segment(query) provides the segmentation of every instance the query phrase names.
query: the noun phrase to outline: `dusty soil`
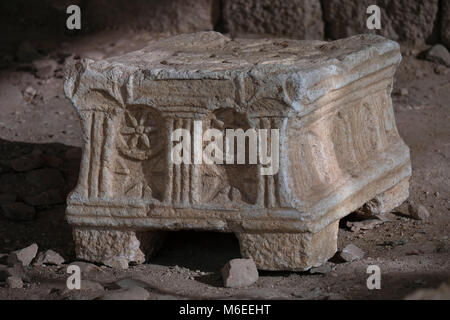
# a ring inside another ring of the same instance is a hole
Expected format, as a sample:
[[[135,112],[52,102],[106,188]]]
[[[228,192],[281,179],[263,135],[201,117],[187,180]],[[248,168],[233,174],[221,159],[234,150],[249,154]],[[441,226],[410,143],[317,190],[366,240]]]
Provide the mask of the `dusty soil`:
[[[246,289],[228,289],[222,287],[219,270],[229,259],[239,257],[239,245],[233,234],[226,234],[182,231],[170,233],[161,251],[146,264],[134,266],[124,272],[100,266],[82,277],[102,284],[104,289],[73,291],[66,290],[66,266],[30,266],[18,271],[24,280],[24,289],[10,289],[0,282],[0,299],[91,299],[103,295],[105,291],[117,289],[113,282],[123,278],[133,278],[145,281],[152,299],[191,298],[207,299],[224,298],[298,299],[399,299],[419,288],[435,287],[450,278],[450,214],[449,210],[450,170],[450,69],[418,58],[425,48],[402,46],[403,61],[396,75],[393,97],[396,119],[399,132],[411,149],[413,173],[411,181],[409,202],[424,204],[432,216],[426,221],[414,220],[407,216],[407,202],[388,215],[389,220],[371,230],[352,232],[346,226],[346,221],[341,222],[338,244],[339,249],[352,242],[367,253],[362,260],[349,263],[341,263],[335,258],[330,261],[331,271],[325,274],[311,274],[307,272],[261,272],[257,283]],[[25,173],[16,173],[11,168],[11,160],[38,150],[46,157],[44,168],[52,168],[61,171],[67,186],[59,190],[64,197],[77,180],[81,134],[77,115],[63,93],[61,73],[58,69],[49,80],[38,79],[30,65],[20,62],[0,71],[0,193],[13,192],[23,197],[32,191]],[[5,254],[37,242],[40,251],[53,248],[69,262],[75,261],[74,250],[71,240],[71,230],[64,218],[65,204],[38,205],[35,219],[28,221],[11,221],[0,215],[0,252]],[[115,32],[95,35],[60,44],[49,52],[49,56],[59,63],[59,70],[69,54],[98,58],[120,54],[143,47],[148,40],[162,36],[143,32],[130,34]],[[381,290],[367,290],[367,265],[377,264],[382,271]],[[24,92],[30,86],[37,91],[33,98],[24,99]]]

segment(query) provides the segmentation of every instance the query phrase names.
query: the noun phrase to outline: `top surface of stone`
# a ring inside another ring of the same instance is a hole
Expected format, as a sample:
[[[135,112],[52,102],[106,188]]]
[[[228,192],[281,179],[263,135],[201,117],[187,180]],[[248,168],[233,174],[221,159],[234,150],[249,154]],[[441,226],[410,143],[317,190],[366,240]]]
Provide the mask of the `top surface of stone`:
[[[116,101],[115,105],[138,104],[173,106],[189,104],[188,100],[196,99],[196,106],[203,99],[208,108],[212,108],[216,105],[232,104],[244,108],[254,100],[264,97],[284,101],[290,111],[304,113],[312,109],[305,106],[324,96],[329,92],[340,89],[353,82],[368,75],[399,63],[401,59],[399,45],[380,36],[372,35],[360,35],[331,42],[304,40],[274,39],[231,39],[217,32],[201,32],[192,34],[186,34],[151,42],[146,48],[119,56],[97,61],[86,59],[77,62],[67,68],[65,76],[65,92],[77,109],[103,108],[96,92],[106,93]],[[204,83],[178,84],[173,80],[209,80]],[[212,84],[210,80],[227,80],[221,83]],[[170,80],[170,84],[162,82],[157,85],[158,80]],[[237,96],[237,104],[229,101]]]
[[[102,69],[107,66],[125,66],[132,69],[149,70],[160,73],[166,71],[171,73],[196,72],[222,73],[228,71],[245,71],[249,69],[264,68],[270,71],[270,67],[282,68],[282,67],[307,69],[326,63],[336,63],[341,62],[345,64],[354,60],[357,65],[362,58],[385,53],[399,47],[396,43],[379,36],[371,35],[360,35],[340,40],[329,42],[310,40],[271,39],[231,39],[217,32],[201,32],[192,34],[180,35],[152,42],[144,49],[93,63],[90,67]],[[361,52],[365,52],[364,57],[361,56]]]

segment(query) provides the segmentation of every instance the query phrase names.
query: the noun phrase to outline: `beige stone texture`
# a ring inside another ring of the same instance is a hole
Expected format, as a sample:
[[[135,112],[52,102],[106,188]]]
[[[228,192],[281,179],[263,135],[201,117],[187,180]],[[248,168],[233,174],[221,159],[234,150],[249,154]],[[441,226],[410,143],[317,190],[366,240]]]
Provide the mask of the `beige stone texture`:
[[[389,199],[383,210],[404,200],[411,171],[409,150],[397,132],[390,95],[394,73],[401,59],[398,44],[379,36],[361,35],[331,42],[278,39],[232,39],[215,32],[200,32],[152,42],[142,50],[99,61],[84,59],[69,66],[65,76],[65,91],[78,111],[82,124],[84,144],[78,184],[68,197],[67,220],[74,226],[78,258],[126,267],[128,262],[142,263],[145,254],[139,246],[149,243],[138,238],[141,232],[188,229],[233,232],[240,238],[242,256],[253,258],[258,268],[269,270],[305,270],[323,263],[335,253],[338,221],[372,199]],[[174,129],[184,128],[192,132],[194,120],[200,121],[204,129],[279,129],[279,172],[273,175],[260,175],[261,164],[175,164],[169,159],[174,145],[169,138]]]

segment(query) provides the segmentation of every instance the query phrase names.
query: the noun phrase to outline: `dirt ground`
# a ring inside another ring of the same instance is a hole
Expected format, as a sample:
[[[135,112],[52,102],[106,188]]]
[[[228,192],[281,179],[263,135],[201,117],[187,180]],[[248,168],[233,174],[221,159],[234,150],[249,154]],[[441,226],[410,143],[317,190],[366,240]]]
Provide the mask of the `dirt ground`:
[[[66,290],[66,266],[29,266],[18,271],[24,280],[24,289],[10,289],[0,282],[0,299],[92,299],[103,295],[105,291],[117,289],[116,281],[123,278],[132,278],[144,281],[152,299],[400,299],[419,288],[433,288],[450,278],[450,198],[450,69],[418,58],[425,47],[402,46],[403,61],[395,77],[393,100],[398,130],[411,150],[413,173],[410,186],[410,202],[423,204],[430,212],[429,220],[414,220],[407,216],[407,202],[388,215],[389,220],[371,230],[352,232],[346,226],[346,221],[341,221],[338,244],[339,250],[351,242],[367,253],[362,260],[344,263],[330,259],[331,270],[324,274],[312,274],[308,272],[260,272],[260,277],[256,284],[244,289],[223,288],[219,270],[229,259],[240,257],[237,239],[231,234],[185,231],[169,233],[166,241],[159,253],[145,264],[131,267],[125,271],[114,270],[104,266],[93,267],[83,275],[83,279],[91,280],[88,290]],[[62,64],[70,54],[98,58],[120,54],[143,47],[148,40],[163,36],[143,32],[130,34],[115,32],[95,35],[56,45],[48,52],[50,57],[60,64],[51,79],[39,79],[28,63],[15,64],[0,71],[0,193],[15,191],[19,195],[31,192],[26,173],[16,173],[11,168],[11,160],[37,151],[45,155],[45,168],[60,170],[66,184],[60,191],[65,196],[77,180],[81,135],[79,122],[73,107],[64,96],[61,72]],[[0,255],[37,243],[40,251],[51,249],[62,255],[68,263],[75,260],[71,229],[64,218],[65,204],[38,206],[35,219],[28,221],[11,221],[0,215]],[[381,290],[367,290],[367,265],[378,265],[381,269]],[[92,284],[100,283],[103,288]]]

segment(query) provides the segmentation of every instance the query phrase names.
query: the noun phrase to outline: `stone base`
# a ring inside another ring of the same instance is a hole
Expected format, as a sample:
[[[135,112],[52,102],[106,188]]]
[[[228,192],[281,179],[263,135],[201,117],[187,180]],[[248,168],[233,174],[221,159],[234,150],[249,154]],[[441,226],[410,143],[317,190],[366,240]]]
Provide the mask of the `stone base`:
[[[337,238],[339,221],[335,221],[317,233],[241,233],[237,234],[240,245],[241,255],[245,258],[252,258],[259,270],[279,270],[304,271],[323,264],[337,252]]]
[[[394,209],[402,204],[409,196],[409,177],[404,179],[391,188],[380,194],[365,204],[362,209],[365,212],[371,215],[380,215],[391,212]]]
[[[76,255],[78,259],[101,263],[114,268],[121,269],[127,269],[130,263],[143,263],[149,257],[158,250],[162,242],[164,233],[160,232],[137,232],[130,230],[113,230],[91,229],[75,228],[73,233],[75,244]]]

